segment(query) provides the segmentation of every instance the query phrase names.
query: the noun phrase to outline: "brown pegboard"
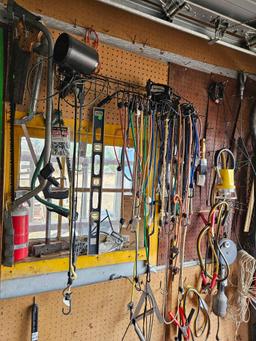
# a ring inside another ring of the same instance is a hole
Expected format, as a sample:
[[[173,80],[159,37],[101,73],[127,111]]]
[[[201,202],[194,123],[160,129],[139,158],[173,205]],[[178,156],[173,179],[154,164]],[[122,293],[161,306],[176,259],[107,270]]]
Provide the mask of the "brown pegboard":
[[[167,82],[168,71],[168,67],[166,63],[161,62],[151,59],[142,56],[131,52],[127,51],[108,45],[104,44],[100,44],[99,48],[99,52],[101,63],[101,68],[100,73],[106,76],[115,78],[130,83],[134,83],[144,87],[149,78],[156,82],[158,82],[166,84]]]
[[[153,81],[166,84],[168,80],[168,65],[165,63],[144,57],[134,53],[127,51],[108,45],[100,43],[98,49],[100,60],[100,68],[99,75],[113,78],[120,82],[124,82],[145,88],[146,83],[149,78]],[[111,83],[103,85],[103,83],[97,85],[94,90],[94,84],[91,88],[90,93],[86,96],[84,114],[84,119],[89,120],[92,105],[88,106],[88,103],[91,103],[95,97],[93,91],[98,95],[95,104],[108,95],[113,93],[123,87],[117,83],[115,84]],[[111,103],[105,106],[106,112],[106,124],[112,124],[119,125],[120,123],[119,115],[117,111],[117,100],[113,100]],[[38,112],[45,112],[45,101],[41,100],[46,97],[46,72],[44,72],[42,85],[39,98],[41,99],[38,104]],[[65,101],[61,101],[61,108],[64,118],[74,118],[74,108],[66,103]],[[17,110],[26,112],[28,109],[30,96],[27,90],[24,97],[23,105],[18,105]],[[61,32],[51,30],[52,34],[54,41],[55,41]],[[57,108],[58,102],[58,96],[53,96],[54,108]],[[73,100],[71,96],[68,96],[67,101],[73,104]],[[75,37],[81,41],[83,41],[83,37]]]
[[[199,215],[201,211],[207,218],[210,207],[208,199],[213,178],[212,174],[215,151],[221,148],[230,146],[230,141],[238,106],[239,98],[238,85],[236,80],[213,74],[209,74],[172,64],[171,63],[169,75],[169,84],[173,89],[177,93],[185,100],[191,102],[195,107],[201,120],[202,128],[202,135],[204,130],[208,96],[208,87],[211,81],[222,81],[225,85],[225,93],[223,103],[218,105],[211,101],[209,102],[208,123],[207,136],[206,155],[208,162],[208,168],[206,184],[201,190],[196,185],[195,192],[195,196],[193,200],[193,213],[188,230],[186,243],[185,260],[190,260],[197,259],[196,242],[195,242],[200,230],[204,225]],[[256,83],[248,78],[244,96],[245,97],[238,126],[242,131],[241,135],[247,140],[249,129],[249,117],[255,98],[254,96],[256,87]],[[159,238],[158,264],[165,264],[166,260],[167,240],[167,236],[165,232],[161,231]],[[237,180],[236,184],[239,191],[243,190],[240,176],[244,176],[237,172]],[[239,222],[236,227],[240,228]]]
[[[73,289],[72,300],[72,314],[66,317],[62,313],[63,304],[61,290],[38,295],[34,298],[39,306],[39,340],[44,341],[108,341],[121,341],[122,337],[129,322],[129,313],[127,305],[130,301],[131,289],[131,283],[126,279],[115,280]],[[31,326],[30,313],[30,307],[33,302],[32,296],[18,298],[0,301],[0,312],[1,316],[0,329],[0,341],[25,341],[30,340],[30,330]],[[153,274],[151,286],[161,309],[162,297],[160,286],[160,281],[163,280],[163,274]],[[152,338],[155,341],[162,341],[164,329],[155,316]],[[130,341],[138,341],[132,325],[130,327],[125,340]],[[135,301],[136,303],[142,293],[137,293],[135,289]]]
[[[130,301],[131,285],[126,279],[120,279],[73,289],[72,302],[73,303],[72,314],[68,316],[64,316],[61,311],[63,306],[61,291],[50,292],[37,295],[35,297],[36,302],[39,306],[39,341],[121,341],[125,330],[129,322],[129,314],[127,305]],[[33,296],[16,298],[0,301],[0,341],[26,341],[30,340],[31,317],[30,308],[33,302]],[[220,324],[220,339],[224,341],[234,341],[235,326],[230,319],[221,319]],[[160,308],[162,310],[162,293],[164,274],[162,273],[152,274],[151,286]],[[164,326],[160,324],[155,316],[152,336],[151,341],[164,341]],[[199,272],[199,267],[193,267],[184,269],[184,276],[187,285],[196,283]],[[207,341],[216,341],[215,337],[217,329],[217,317],[211,312],[211,334]],[[130,326],[129,331],[124,341],[137,341],[138,337],[135,334],[132,326]],[[247,326],[243,325],[240,334],[243,337],[239,340],[247,341]],[[174,294],[172,302],[176,302],[175,296],[178,291],[176,278],[172,285]],[[170,337],[165,340],[173,341],[175,336],[173,328]],[[136,293],[136,301],[138,300],[140,293]],[[202,336],[198,341],[205,341]]]

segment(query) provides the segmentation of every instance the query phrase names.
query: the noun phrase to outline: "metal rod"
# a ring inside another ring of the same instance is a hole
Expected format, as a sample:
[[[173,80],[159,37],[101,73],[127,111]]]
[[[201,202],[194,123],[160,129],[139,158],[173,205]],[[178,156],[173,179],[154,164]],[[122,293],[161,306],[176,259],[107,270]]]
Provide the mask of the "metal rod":
[[[31,99],[29,109],[29,116],[34,116],[37,110],[37,106],[40,89],[41,81],[42,77],[43,65],[43,61],[44,57],[40,55],[37,58],[36,63],[37,65],[34,77],[32,88]]]
[[[64,189],[65,181],[65,159],[63,158],[61,158],[62,169],[61,173],[60,186],[61,189]],[[58,215],[57,236],[57,240],[60,240],[61,238],[61,232],[62,220],[62,216],[60,215]],[[59,206],[63,206],[63,199],[60,199],[59,204]]]
[[[37,165],[37,161],[38,161],[32,144],[28,131],[27,126],[25,124],[21,124],[21,125],[24,135],[25,136],[28,147],[33,161],[35,166]]]
[[[45,244],[50,244],[51,236],[51,212],[46,207],[46,223]],[[51,199],[46,200],[49,202],[51,202]]]

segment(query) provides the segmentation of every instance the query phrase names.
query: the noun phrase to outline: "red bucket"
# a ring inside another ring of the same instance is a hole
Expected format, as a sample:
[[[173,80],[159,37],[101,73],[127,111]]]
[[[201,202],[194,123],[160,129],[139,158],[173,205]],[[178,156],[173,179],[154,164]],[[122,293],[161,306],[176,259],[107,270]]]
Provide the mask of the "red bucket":
[[[25,207],[21,207],[12,212],[12,221],[14,233],[14,262],[21,260],[27,257],[28,255],[29,233],[29,215],[28,211]]]

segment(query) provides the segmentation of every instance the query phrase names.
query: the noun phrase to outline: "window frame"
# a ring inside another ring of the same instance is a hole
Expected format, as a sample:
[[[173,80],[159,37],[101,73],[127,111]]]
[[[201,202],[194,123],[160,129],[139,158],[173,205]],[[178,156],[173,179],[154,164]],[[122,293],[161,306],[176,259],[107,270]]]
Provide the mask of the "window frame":
[[[16,278],[43,274],[48,273],[67,271],[68,267],[68,256],[63,256],[49,255],[42,260],[35,257],[30,257],[19,262],[15,263],[13,267],[9,267],[1,266],[2,279],[4,280]],[[77,269],[91,268],[101,266],[131,262],[135,262],[135,250],[122,250],[104,253],[97,255],[82,255],[77,258]],[[113,143],[113,138],[115,138],[115,142],[117,146],[122,146],[122,138],[119,125],[106,125],[105,127],[105,134],[104,139],[106,145]],[[44,138],[44,131],[42,117],[38,116],[28,123],[27,128],[31,138]],[[21,137],[24,136],[21,126],[15,126],[15,146],[17,146],[14,157],[16,166],[15,173],[15,187],[17,188],[20,154],[20,145]],[[149,256],[151,265],[157,265],[158,237],[158,214],[157,212],[155,224],[156,227],[150,241],[150,254]],[[5,177],[4,194],[5,192],[5,203],[8,199],[10,189],[10,176],[9,172],[6,172]],[[5,169],[9,169],[9,147],[10,143],[9,139],[5,135]],[[138,254],[138,260],[146,260],[146,252],[144,247],[139,249]],[[69,119],[64,119],[66,125],[71,128],[73,120]],[[87,120],[82,122],[82,130],[86,131],[88,124]],[[23,117],[26,114],[23,112],[16,112],[17,118]],[[92,136],[90,133],[86,134],[89,142],[92,141]],[[9,123],[6,119],[6,130],[10,127]],[[85,134],[83,134],[81,138],[85,140]]]

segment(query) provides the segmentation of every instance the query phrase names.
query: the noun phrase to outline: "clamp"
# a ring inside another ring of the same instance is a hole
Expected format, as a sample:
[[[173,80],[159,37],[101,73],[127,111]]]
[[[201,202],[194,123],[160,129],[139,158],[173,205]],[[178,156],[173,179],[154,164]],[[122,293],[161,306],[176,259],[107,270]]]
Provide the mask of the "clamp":
[[[189,314],[188,318],[186,318],[184,310],[180,305],[179,310],[179,314],[181,321],[181,323],[176,319],[174,314],[171,312],[168,313],[171,320],[174,324],[176,326],[179,328],[178,337],[176,337],[176,341],[181,341],[183,335],[184,340],[190,340],[191,334],[190,323],[192,319],[195,310],[196,309],[192,308]]]
[[[69,191],[65,189],[60,189],[53,191],[51,188],[52,185],[56,187],[57,188],[59,187],[59,183],[52,175],[54,171],[54,168],[52,164],[50,163],[48,163],[40,172],[40,176],[46,180],[47,180],[47,183],[43,191],[45,198],[60,199],[67,199],[68,197]]]
[[[215,287],[217,283],[218,275],[219,274],[215,273],[213,274],[211,282],[208,282],[207,277],[204,271],[201,272],[202,284],[202,292],[204,293],[211,292]]]

